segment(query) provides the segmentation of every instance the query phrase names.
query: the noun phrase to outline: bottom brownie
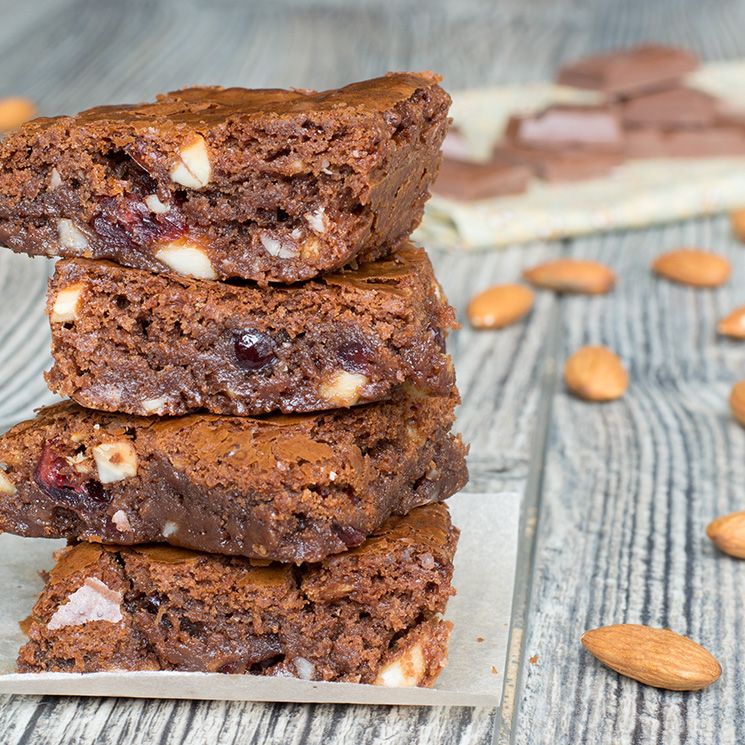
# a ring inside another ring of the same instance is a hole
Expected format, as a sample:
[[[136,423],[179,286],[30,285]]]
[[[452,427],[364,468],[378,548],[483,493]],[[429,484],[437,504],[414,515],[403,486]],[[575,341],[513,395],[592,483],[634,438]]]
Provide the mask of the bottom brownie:
[[[361,682],[393,686],[431,685],[446,662],[450,624],[439,618],[451,594],[452,564],[458,536],[444,504],[434,504],[415,509],[407,517],[392,519],[362,546],[319,562],[298,567],[203,553],[161,545],[118,547],[81,543],[62,549],[30,617],[23,625],[30,639],[19,652],[18,667],[21,672],[85,672],[119,670],[182,670],[292,676],[310,680]]]

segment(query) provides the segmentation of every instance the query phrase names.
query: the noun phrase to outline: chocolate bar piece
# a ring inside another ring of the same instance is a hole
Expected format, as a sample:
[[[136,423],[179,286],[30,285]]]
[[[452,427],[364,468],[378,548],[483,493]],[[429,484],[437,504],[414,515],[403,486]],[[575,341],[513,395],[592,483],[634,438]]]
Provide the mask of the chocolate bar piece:
[[[656,44],[647,44],[628,49],[599,54],[566,65],[560,68],[556,81],[563,85],[586,89],[597,90],[613,96],[627,96],[671,85],[698,67],[698,58],[690,52],[680,48]]]
[[[521,164],[507,162],[497,159],[492,159],[485,163],[472,163],[444,158],[441,165],[438,178],[432,188],[433,192],[452,199],[466,201],[485,199],[524,192],[532,175],[531,169]]]
[[[444,504],[421,507],[403,518],[391,520],[361,547],[323,562],[296,567],[188,551],[167,546],[147,545],[125,548],[83,543],[62,550],[29,619],[24,624],[30,640],[19,650],[18,669],[22,672],[90,672],[114,670],[181,670],[287,676],[313,680],[358,682],[394,686],[430,685],[445,665],[450,624],[440,619],[450,595],[454,553],[458,537]]]
[[[717,120],[719,112],[719,103],[716,97],[704,91],[687,87],[680,87],[646,94],[626,100],[620,106],[623,123],[628,126],[689,127],[700,127],[712,124]]]
[[[621,149],[623,142],[623,133],[618,113],[609,107],[595,106],[553,105],[531,116],[512,116],[508,123],[505,135],[507,141],[520,147],[551,148],[562,149],[568,147],[586,147],[600,150],[617,151]]]
[[[635,127],[627,129],[626,151],[628,158],[716,157],[745,155],[745,128],[737,126],[719,125],[703,128],[683,128],[669,129],[653,127]]]
[[[572,182],[606,175],[623,162],[623,158],[621,154],[581,148],[556,150],[551,149],[522,148],[509,145],[496,148],[497,157],[531,168],[536,177],[548,182]]]

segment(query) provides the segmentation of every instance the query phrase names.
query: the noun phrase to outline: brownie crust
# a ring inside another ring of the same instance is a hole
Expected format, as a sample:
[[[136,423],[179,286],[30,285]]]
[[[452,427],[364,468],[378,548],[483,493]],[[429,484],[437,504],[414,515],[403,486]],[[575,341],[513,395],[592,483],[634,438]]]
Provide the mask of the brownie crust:
[[[0,530],[25,536],[75,539],[127,545],[149,542],[164,542],[197,550],[298,563],[319,560],[359,544],[393,514],[405,514],[416,506],[445,499],[466,483],[465,448],[459,438],[450,434],[456,398],[419,398],[358,407],[349,412],[255,418],[193,415],[181,418],[133,417],[87,410],[69,402],[42,409],[35,419],[21,423],[0,438]]]
[[[52,330],[52,351],[56,363],[46,377],[51,390],[90,408],[142,415],[180,415],[202,410],[218,414],[255,415],[279,410],[285,413],[317,411],[390,398],[400,389],[412,387],[425,394],[449,395],[454,383],[453,363],[445,351],[446,334],[456,326],[454,312],[443,296],[425,252],[406,243],[387,259],[290,287],[262,287],[211,282],[124,268],[110,263],[79,259],[59,261],[49,290],[48,307]]]
[[[62,550],[30,618],[23,624],[30,639],[20,650],[17,669],[22,672],[90,672],[112,670],[178,670],[294,676],[310,680],[361,682],[388,685],[431,685],[446,662],[449,624],[439,619],[450,595],[454,556],[458,535],[443,504],[422,506],[405,517],[393,519],[362,546],[319,563],[297,568],[151,545],[122,548],[83,543]]]
[[[99,258],[154,272],[172,271],[206,279],[238,278],[292,283],[344,266],[355,258],[368,260],[384,256],[417,226],[439,166],[439,150],[447,128],[450,99],[432,73],[396,73],[326,92],[207,87],[185,89],[160,96],[155,103],[93,108],[75,116],[34,119],[0,143],[0,244],[33,255]]]

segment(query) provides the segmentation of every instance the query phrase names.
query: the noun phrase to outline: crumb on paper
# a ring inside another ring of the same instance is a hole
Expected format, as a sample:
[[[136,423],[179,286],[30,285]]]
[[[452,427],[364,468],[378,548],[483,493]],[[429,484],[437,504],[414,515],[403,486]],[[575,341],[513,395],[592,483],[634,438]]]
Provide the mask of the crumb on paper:
[[[484,637],[480,636],[477,636],[476,638],[476,642],[481,643],[485,641]]]
[[[497,668],[493,665],[491,667],[491,673],[496,675],[498,672]]]
[[[539,659],[538,655],[534,655],[529,658],[529,662],[531,665],[535,665],[537,664]]]

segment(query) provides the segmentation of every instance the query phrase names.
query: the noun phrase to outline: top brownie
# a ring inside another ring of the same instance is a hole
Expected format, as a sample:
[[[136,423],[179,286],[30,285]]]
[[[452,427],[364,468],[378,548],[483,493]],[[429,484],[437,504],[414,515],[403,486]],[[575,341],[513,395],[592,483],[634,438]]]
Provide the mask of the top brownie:
[[[97,107],[73,116],[34,119],[0,144],[0,242],[16,251],[36,255],[100,258],[155,272],[171,271],[204,279],[239,278],[290,283],[345,266],[353,260],[381,258],[416,227],[439,165],[439,149],[447,128],[450,99],[432,73],[396,73],[326,92],[208,87],[186,89],[159,96],[156,103]]]

